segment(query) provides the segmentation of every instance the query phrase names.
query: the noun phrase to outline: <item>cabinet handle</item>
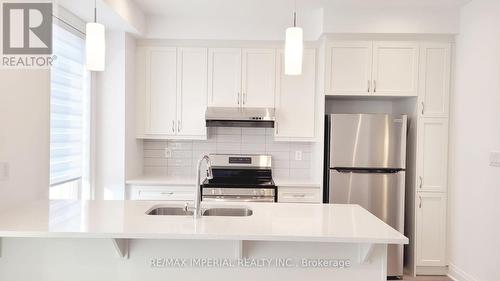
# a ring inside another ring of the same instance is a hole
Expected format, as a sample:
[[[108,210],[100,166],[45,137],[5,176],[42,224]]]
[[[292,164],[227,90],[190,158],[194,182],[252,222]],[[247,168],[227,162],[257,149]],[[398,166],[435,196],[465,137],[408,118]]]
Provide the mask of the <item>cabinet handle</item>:
[[[422,189],[423,185],[423,177],[421,176],[419,176],[419,188]]]
[[[370,93],[371,86],[371,82],[369,79],[367,82],[368,87],[367,85],[367,92]]]
[[[376,80],[373,81],[374,85],[374,93],[376,93],[377,88],[377,84]]]
[[[246,103],[246,94],[244,91],[243,96],[243,105],[247,104]]]
[[[240,105],[240,92],[238,92],[237,95],[237,104]]]
[[[423,197],[419,196],[419,207],[421,210],[422,206],[422,198]]]
[[[181,131],[181,122],[182,121],[178,120],[178,127],[177,127],[179,134]]]
[[[293,194],[293,197],[298,198],[303,198],[307,195],[303,194]]]
[[[175,193],[171,192],[161,192],[160,195],[172,195]]]
[[[421,111],[421,115],[424,115],[425,109],[425,103],[423,102],[421,102],[422,110]]]
[[[172,132],[175,133],[175,120],[172,120]]]

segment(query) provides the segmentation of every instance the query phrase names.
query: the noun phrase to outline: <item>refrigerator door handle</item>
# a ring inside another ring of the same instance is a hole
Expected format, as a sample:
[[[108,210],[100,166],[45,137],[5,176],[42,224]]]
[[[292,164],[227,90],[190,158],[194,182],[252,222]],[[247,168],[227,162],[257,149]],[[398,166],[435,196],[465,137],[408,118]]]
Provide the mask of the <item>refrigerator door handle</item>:
[[[336,168],[332,169],[335,170],[340,173],[345,174],[351,173],[356,174],[395,174],[399,172],[404,171],[403,169],[388,169],[384,168],[382,169],[368,168],[370,169],[362,168]]]

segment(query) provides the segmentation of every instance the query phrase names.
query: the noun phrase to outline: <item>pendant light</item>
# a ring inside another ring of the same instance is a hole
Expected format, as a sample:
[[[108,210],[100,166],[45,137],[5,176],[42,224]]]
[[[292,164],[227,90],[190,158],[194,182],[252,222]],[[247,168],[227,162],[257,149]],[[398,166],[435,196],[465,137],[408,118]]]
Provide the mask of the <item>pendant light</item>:
[[[295,8],[293,14],[293,26],[286,29],[285,57],[285,75],[302,75],[303,44],[303,29],[297,26],[296,1],[295,3]]]
[[[94,22],[88,23],[86,25],[86,66],[88,70],[93,71],[104,71],[105,67],[105,28],[103,24],[97,23],[97,15],[96,0],[94,2]]]

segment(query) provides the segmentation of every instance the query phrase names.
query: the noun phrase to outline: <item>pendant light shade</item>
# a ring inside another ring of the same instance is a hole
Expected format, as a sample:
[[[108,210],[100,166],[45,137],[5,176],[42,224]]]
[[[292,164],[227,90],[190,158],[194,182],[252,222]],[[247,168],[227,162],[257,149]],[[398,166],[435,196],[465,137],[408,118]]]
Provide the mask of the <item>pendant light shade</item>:
[[[97,23],[97,2],[98,1],[94,0],[94,23],[86,23],[86,64],[87,70],[92,71],[104,71],[105,67],[105,28],[103,24]]]
[[[285,56],[285,75],[301,75],[302,73],[303,46],[303,32],[302,28],[298,27],[291,27],[286,30]]]
[[[97,23],[86,23],[86,65],[88,70],[93,71],[104,71],[105,67],[105,30],[104,25]]]
[[[285,54],[285,75],[302,75],[303,44],[303,31],[301,27],[297,27],[297,19],[296,12],[293,12],[293,27],[286,28]]]

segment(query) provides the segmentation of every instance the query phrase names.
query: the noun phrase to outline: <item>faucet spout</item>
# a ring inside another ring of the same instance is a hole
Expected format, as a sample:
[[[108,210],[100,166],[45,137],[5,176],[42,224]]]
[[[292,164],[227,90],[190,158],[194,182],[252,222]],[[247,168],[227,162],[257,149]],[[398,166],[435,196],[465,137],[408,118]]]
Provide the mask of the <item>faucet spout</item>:
[[[212,179],[213,177],[211,165],[211,161],[209,156],[205,155],[198,161],[197,170],[197,177],[195,189],[195,196],[193,217],[198,218],[202,216],[201,207],[200,208],[201,202],[201,188],[200,184],[201,176],[201,166],[203,162],[206,162],[207,168],[206,174],[207,178],[208,179]]]

